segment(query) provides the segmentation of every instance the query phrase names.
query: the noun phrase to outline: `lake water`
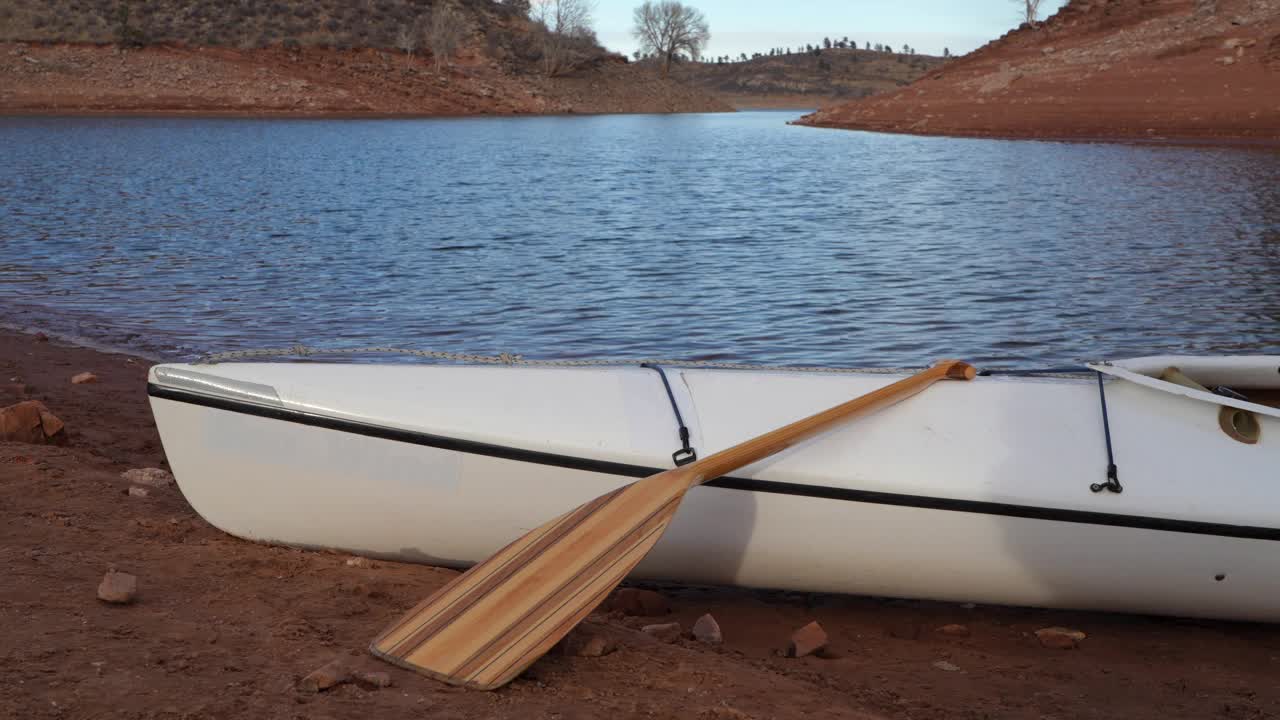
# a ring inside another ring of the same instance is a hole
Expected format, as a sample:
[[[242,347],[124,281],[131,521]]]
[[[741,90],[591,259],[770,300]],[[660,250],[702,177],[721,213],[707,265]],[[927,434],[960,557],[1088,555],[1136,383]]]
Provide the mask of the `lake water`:
[[[1280,352],[1280,151],[1272,150],[939,139],[809,129],[785,125],[796,113],[755,112],[723,115],[552,117],[374,121],[0,118],[0,320],[172,358],[205,351],[294,344],[398,346],[547,357],[669,357],[845,366],[922,364],[943,355],[1024,367],[1156,353]]]

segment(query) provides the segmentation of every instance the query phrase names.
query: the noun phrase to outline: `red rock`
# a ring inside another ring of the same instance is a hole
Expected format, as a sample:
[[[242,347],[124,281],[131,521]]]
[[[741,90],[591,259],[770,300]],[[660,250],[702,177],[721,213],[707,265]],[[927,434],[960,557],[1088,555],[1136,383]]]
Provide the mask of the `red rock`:
[[[30,400],[5,407],[0,409],[0,441],[24,442],[33,444],[56,443],[65,438],[65,424],[50,412],[42,402]]]
[[[693,626],[692,631],[694,638],[702,642],[713,644],[719,644],[723,642],[721,630],[717,622],[711,614],[705,614],[697,620]]]
[[[149,495],[149,491],[145,488],[136,486],[132,486],[127,491],[129,496],[145,498]]]
[[[352,676],[344,658],[337,658],[304,677],[298,686],[303,692],[317,693],[352,680]]]
[[[1080,631],[1061,627],[1048,627],[1036,631],[1035,635],[1043,647],[1057,649],[1073,649],[1078,647],[1079,643],[1087,637],[1085,633]]]
[[[932,663],[932,666],[938,669],[949,672],[956,672],[961,670],[961,668],[953,663],[944,660],[940,660]]]
[[[647,625],[641,628],[641,632],[651,636],[660,641],[668,643],[674,642],[680,638],[682,634],[682,629],[679,623],[666,623],[664,624],[657,624]]]
[[[612,639],[600,631],[580,626],[563,639],[558,646],[560,654],[569,656],[584,657],[601,657],[610,653],[616,649],[616,645]]]
[[[670,606],[666,598],[657,592],[634,588],[623,588],[618,590],[612,595],[607,604],[607,609],[620,611],[626,615],[649,617],[669,614]]]
[[[160,468],[145,468],[143,469],[133,469],[121,472],[121,478],[133,484],[159,488],[167,487],[175,482],[172,474]]]
[[[949,624],[937,628],[936,632],[941,635],[952,637],[969,637],[971,633],[968,627],[960,624]]]
[[[393,684],[390,675],[385,672],[369,672],[357,672],[353,674],[353,677],[358,683],[378,689],[389,687]]]
[[[828,641],[828,636],[818,622],[814,621],[797,630],[792,634],[786,655],[795,658],[807,656],[824,648]]]
[[[379,566],[376,562],[368,558],[357,556],[352,556],[345,561],[345,565],[349,567],[368,569],[378,568]]]
[[[89,384],[98,382],[98,377],[94,374],[90,372],[83,372],[73,376],[71,379],[71,384]]]
[[[100,584],[97,593],[99,599],[106,602],[116,604],[128,604],[134,601],[137,589],[137,578],[131,574],[112,570],[107,572]]]

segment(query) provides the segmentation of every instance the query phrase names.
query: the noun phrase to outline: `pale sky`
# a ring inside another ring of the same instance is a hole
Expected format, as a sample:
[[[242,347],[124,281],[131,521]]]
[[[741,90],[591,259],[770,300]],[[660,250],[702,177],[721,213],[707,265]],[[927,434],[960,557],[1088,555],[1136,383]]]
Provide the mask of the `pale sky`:
[[[841,38],[847,36],[864,48],[866,42],[888,44],[897,49],[907,43],[921,53],[940,55],[946,46],[956,55],[971,51],[1020,24],[1020,7],[1010,0],[682,0],[703,12],[710,24],[711,42],[704,54],[711,56],[765,53],[769,48],[821,43],[824,37]],[[608,48],[630,55],[638,46],[631,34],[633,9],[641,0],[596,0],[595,25],[600,42]],[[1067,0],[1043,0],[1041,19],[1057,11]]]

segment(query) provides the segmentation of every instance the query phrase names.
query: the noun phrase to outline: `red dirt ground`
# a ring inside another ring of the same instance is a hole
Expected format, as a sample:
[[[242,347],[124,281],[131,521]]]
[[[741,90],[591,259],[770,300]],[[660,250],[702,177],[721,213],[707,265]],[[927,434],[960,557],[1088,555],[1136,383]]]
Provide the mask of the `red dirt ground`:
[[[1280,141],[1280,0],[1074,0],[1038,28],[1025,27],[935,70],[902,90],[822,110],[798,122],[814,126],[937,135],[1051,138],[1233,140]]]
[[[437,71],[429,60],[380,50],[282,49],[239,50],[217,47],[158,46],[126,51],[112,46],[0,43],[0,113],[67,114],[125,114],[287,116],[426,116],[443,115],[731,111],[727,104],[707,93],[635,65],[609,64],[555,79],[507,73],[481,54],[464,54],[451,66]]]
[[[618,642],[620,649],[600,659],[549,655],[507,688],[490,694],[456,689],[373,660],[363,649],[381,628],[455,574],[450,570],[385,562],[350,567],[342,555],[252,544],[223,534],[198,518],[175,486],[132,498],[119,474],[129,468],[164,466],[163,452],[145,399],[146,361],[0,331],[0,406],[18,400],[17,382],[67,423],[70,434],[64,446],[0,445],[0,718],[598,718],[984,718],[1253,719],[1280,717],[1280,627],[849,597],[665,586],[674,613],[661,619],[596,615],[595,626]],[[336,656],[392,677],[393,686],[379,690],[348,684],[316,695],[299,691],[298,680]],[[726,642],[711,647],[686,638],[667,645],[636,631],[644,623],[678,621],[687,629],[705,611],[717,617]],[[831,635],[835,657],[779,658],[791,631],[816,618]],[[111,567],[139,576],[138,602],[122,606],[103,604],[94,596],[101,576]],[[1041,648],[1033,633],[1046,626],[1076,627],[1089,635],[1075,651]],[[70,376],[87,369],[100,376],[97,384],[71,385]],[[949,637],[936,629],[955,622],[968,628],[967,637]]]

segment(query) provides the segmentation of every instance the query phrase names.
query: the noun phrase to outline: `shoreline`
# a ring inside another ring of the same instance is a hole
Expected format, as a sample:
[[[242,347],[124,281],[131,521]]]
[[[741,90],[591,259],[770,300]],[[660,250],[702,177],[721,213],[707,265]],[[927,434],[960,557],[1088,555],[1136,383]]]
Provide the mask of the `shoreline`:
[[[514,71],[479,53],[464,53],[446,67],[438,68],[421,57],[406,58],[395,51],[371,48],[345,49],[310,47],[293,50],[277,47],[242,49],[161,43],[131,50],[101,44],[0,42],[0,115],[114,115],[271,117],[437,117],[572,114],[732,112],[730,105],[699,88],[666,78],[638,65],[604,62],[558,77]]]
[[[1085,144],[1131,145],[1165,147],[1245,148],[1266,149],[1280,148],[1280,137],[1226,136],[1191,135],[1179,136],[1154,136],[1146,135],[1035,133],[966,131],[953,129],[928,132],[903,128],[882,127],[870,125],[848,125],[832,123],[805,122],[801,119],[788,122],[789,125],[813,129],[884,134],[927,138]]]
[[[0,108],[0,118],[101,118],[105,119],[160,118],[267,120],[433,120],[500,119],[556,117],[566,118],[611,116],[729,114],[751,110],[740,109],[657,112],[644,111],[601,112],[518,112],[440,113],[333,111],[301,112],[279,111],[194,110],[114,109],[95,110],[19,109]]]
[[[0,106],[0,119],[135,119],[280,120],[385,120],[389,121],[599,117],[614,116],[726,114],[753,112],[766,112],[778,114],[812,112],[812,107],[773,106],[766,104],[755,106],[735,103],[730,109],[659,112],[650,111],[550,112],[521,112],[430,113],[366,111],[325,111],[201,110],[10,108]],[[1155,135],[1114,133],[1092,133],[985,131],[955,129],[930,131],[884,126],[805,121],[805,115],[793,120],[785,121],[787,125],[812,129],[859,132],[927,138],[1085,144],[1116,144],[1163,147],[1187,147],[1261,149],[1280,149],[1280,137],[1263,137],[1243,135],[1171,134]]]
[[[130,497],[124,469],[167,466],[145,393],[148,360],[127,352],[105,352],[0,327],[0,406],[15,402],[13,385],[20,384],[67,424],[67,442],[59,447],[0,442],[0,545],[12,583],[0,584],[0,611],[14,617],[0,671],[23,682],[0,685],[0,708],[57,707],[69,714],[192,714],[204,716],[374,713],[387,718],[434,716],[517,718],[651,715],[717,718],[821,716],[856,719],[938,716],[1010,718],[1050,716],[1143,719],[1209,716],[1229,706],[1242,717],[1261,717],[1280,704],[1280,626],[902,600],[650,584],[667,598],[672,612],[657,618],[598,612],[587,627],[612,639],[618,649],[602,658],[550,654],[506,689],[494,694],[458,690],[371,659],[364,647],[381,628],[455,575],[452,570],[382,561],[349,561],[344,554],[251,543],[222,533],[195,514],[176,486],[149,488],[147,497]],[[298,690],[299,679],[337,656],[365,671],[386,672],[394,685],[386,690],[347,684],[316,695]],[[709,646],[687,638],[667,644],[638,631],[642,625],[677,621],[685,629],[709,611],[723,628],[724,645]],[[832,639],[829,656],[789,659],[776,655],[794,629],[818,619]],[[138,576],[139,598],[132,606],[110,606],[95,599],[94,589],[109,566]],[[1041,647],[1034,631],[1053,625],[1083,630],[1088,636],[1074,651]],[[97,383],[72,385],[69,376],[86,370],[100,377]]]

